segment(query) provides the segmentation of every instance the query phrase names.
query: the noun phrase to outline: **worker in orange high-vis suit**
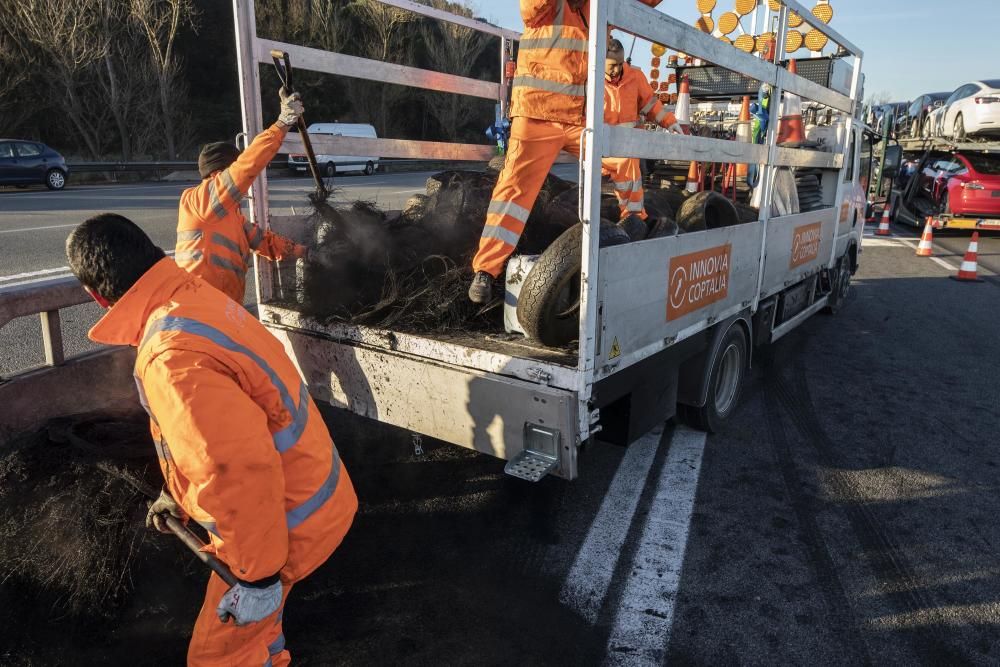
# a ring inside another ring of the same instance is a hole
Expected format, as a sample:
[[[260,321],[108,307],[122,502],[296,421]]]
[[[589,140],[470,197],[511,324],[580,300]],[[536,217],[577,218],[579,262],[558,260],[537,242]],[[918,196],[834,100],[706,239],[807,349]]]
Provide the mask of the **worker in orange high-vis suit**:
[[[492,297],[493,285],[516,246],[544,180],[562,149],[578,156],[580,138],[585,118],[589,0],[520,0],[520,9],[525,28],[520,41],[510,109],[512,124],[506,160],[493,192],[479,246],[473,261],[474,276],[469,291],[470,301],[486,304]],[[647,5],[656,6],[661,0],[641,0]]]
[[[269,128],[259,134],[242,154],[232,143],[218,142],[205,145],[199,154],[198,165],[202,182],[182,192],[179,208],[175,260],[179,266],[200,277],[239,303],[243,303],[246,275],[251,265],[251,251],[273,260],[303,257],[307,249],[269,230],[264,230],[246,220],[240,209],[240,203],[254,181],[276,155],[290,127],[294,126],[304,109],[297,93],[288,93],[280,89],[281,109],[278,120]]]
[[[679,133],[683,131],[674,114],[666,110],[650,86],[642,71],[625,63],[624,48],[618,39],[609,40],[605,69],[605,89],[604,122],[611,126],[642,127],[642,117],[673,132]],[[633,214],[643,220],[647,218],[643,203],[642,175],[638,158],[616,157],[602,159],[603,172],[611,177],[619,203],[622,220]]]
[[[95,300],[110,309],[89,333],[92,341],[137,347],[135,373],[140,399],[151,416],[151,430],[166,484],[159,498],[150,505],[147,521],[163,531],[165,514],[199,523],[210,535],[210,549],[240,581],[231,587],[213,572],[188,648],[189,666],[287,665],[290,661],[282,630],[282,610],[290,589],[328,559],[350,528],[358,503],[349,475],[306,386],[279,341],[234,300],[178,267],[130,220],[106,213],[80,224],[66,241],[70,268]]]

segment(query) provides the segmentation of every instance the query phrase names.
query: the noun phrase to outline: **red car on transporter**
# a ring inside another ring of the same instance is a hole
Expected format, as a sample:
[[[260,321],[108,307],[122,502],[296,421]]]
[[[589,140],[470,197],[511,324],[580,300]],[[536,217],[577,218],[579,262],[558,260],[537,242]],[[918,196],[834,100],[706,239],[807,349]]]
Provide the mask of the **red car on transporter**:
[[[938,206],[941,213],[958,217],[985,218],[997,218],[996,226],[1000,227],[1000,154],[973,152],[957,152],[952,155],[933,160],[924,168],[921,176],[921,187]]]

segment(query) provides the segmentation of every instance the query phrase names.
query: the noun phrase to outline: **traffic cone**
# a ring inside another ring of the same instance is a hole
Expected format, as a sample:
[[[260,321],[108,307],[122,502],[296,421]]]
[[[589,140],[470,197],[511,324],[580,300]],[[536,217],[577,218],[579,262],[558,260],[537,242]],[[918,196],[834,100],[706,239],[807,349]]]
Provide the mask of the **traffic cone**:
[[[750,109],[749,111],[750,100],[749,96],[743,96],[742,103],[738,121],[736,135],[737,141],[744,143],[752,143],[751,124]],[[748,165],[744,163],[736,163],[736,176],[745,178],[748,174]]]
[[[691,123],[691,111],[690,90],[689,77],[683,76],[679,85],[679,91],[674,114],[678,123],[684,128],[685,134],[690,134],[689,130]]]
[[[891,235],[890,224],[890,213],[891,205],[887,203],[883,211],[876,234],[879,236],[887,236]]]
[[[972,236],[966,253],[957,275],[951,277],[955,280],[969,282],[983,282],[978,276],[977,260],[979,233],[975,231]]]
[[[916,250],[916,256],[929,257],[933,255],[933,240],[932,217],[928,216],[926,219],[926,223],[920,241]]]
[[[692,161],[690,164],[685,188],[688,193],[697,193],[700,189],[701,184],[700,171],[700,166],[698,162]]]
[[[779,126],[777,144],[800,143],[805,141],[804,125],[803,124],[801,99],[798,95],[785,91]],[[797,73],[796,60],[790,59],[788,66],[788,71],[793,74]]]

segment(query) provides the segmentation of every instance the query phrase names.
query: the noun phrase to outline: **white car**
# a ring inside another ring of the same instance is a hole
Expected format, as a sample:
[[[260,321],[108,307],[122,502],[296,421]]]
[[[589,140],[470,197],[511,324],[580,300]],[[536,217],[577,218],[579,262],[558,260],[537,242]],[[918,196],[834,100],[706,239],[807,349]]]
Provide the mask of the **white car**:
[[[941,137],[941,129],[942,123],[946,110],[946,106],[940,106],[929,113],[925,122],[922,127],[922,135],[924,138],[937,137]]]
[[[961,140],[970,135],[981,134],[1000,134],[1000,79],[975,81],[964,85],[955,90],[942,107],[945,111],[940,128],[941,136]]]

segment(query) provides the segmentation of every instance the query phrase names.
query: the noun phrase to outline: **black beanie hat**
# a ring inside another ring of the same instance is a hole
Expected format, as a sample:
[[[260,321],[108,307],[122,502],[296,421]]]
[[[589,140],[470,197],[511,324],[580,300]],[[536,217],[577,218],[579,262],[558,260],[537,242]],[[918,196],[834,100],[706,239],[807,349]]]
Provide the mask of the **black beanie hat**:
[[[198,169],[200,174],[203,179],[208,178],[209,175],[215,171],[224,169],[231,165],[237,158],[241,152],[233,144],[226,142],[215,142],[204,145],[198,157]]]

